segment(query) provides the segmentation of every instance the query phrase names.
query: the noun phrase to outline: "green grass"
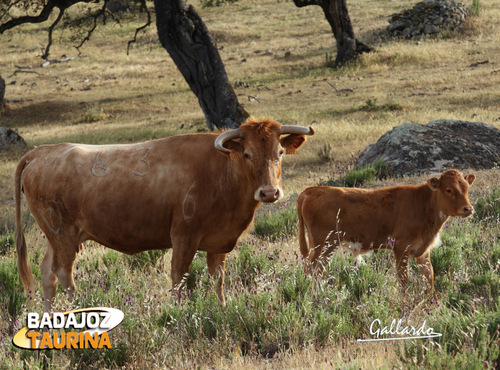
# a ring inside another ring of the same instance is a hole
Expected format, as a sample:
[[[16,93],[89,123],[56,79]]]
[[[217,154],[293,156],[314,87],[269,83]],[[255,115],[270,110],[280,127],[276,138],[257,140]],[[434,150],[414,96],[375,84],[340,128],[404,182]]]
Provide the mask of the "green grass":
[[[257,219],[254,224],[254,230],[256,235],[262,238],[265,238],[272,241],[285,238],[296,234],[297,230],[297,212],[295,204],[291,204],[276,212],[263,215]]]
[[[101,258],[81,258],[75,265],[77,289],[76,306],[110,306],[125,311],[126,320],[111,333],[113,349],[103,351],[56,351],[46,360],[49,367],[66,357],[71,364],[90,368],[126,366],[137,351],[154,352],[159,364],[178,364],[177,356],[199,363],[214,364],[211,352],[230,359],[234,355],[268,359],[312,346],[318,348],[354,344],[359,338],[370,338],[369,327],[375,318],[389,324],[395,317],[421,324],[424,320],[444,336],[428,341],[399,341],[394,348],[399,366],[433,366],[437,363],[452,367],[492,365],[499,355],[497,326],[500,322],[500,280],[497,269],[500,257],[499,220],[488,223],[489,230],[485,231],[485,220],[452,220],[443,231],[443,245],[433,250],[431,256],[436,278],[436,288],[441,300],[439,306],[425,301],[414,310],[408,310],[398,287],[392,254],[386,251],[365,257],[365,264],[358,265],[349,254],[335,254],[326,268],[325,275],[318,279],[304,274],[301,262],[291,263],[280,258],[279,251],[268,247],[257,237],[237,248],[228,258],[226,266],[226,285],[227,307],[220,306],[214,291],[214,281],[207,276],[206,253],[199,252],[193,261],[181,306],[151,288],[158,276],[160,252],[146,252],[136,261],[106,248]],[[14,258],[0,261],[0,306],[3,317],[10,317],[13,331],[15,321],[22,323],[27,310]],[[423,298],[421,276],[414,265],[410,278],[408,295],[413,307]],[[36,365],[37,353],[27,353],[10,347],[7,362],[24,357],[26,364]],[[289,206],[281,212],[287,214],[293,207]]]
[[[479,198],[476,202],[474,206],[475,210],[475,216],[473,217],[486,221],[494,221],[500,219],[500,188],[494,188],[490,193],[483,197]]]
[[[389,172],[387,163],[381,160],[377,160],[373,165],[361,168],[355,168],[346,175],[336,180],[331,180],[327,181],[326,185],[329,186],[352,187],[359,187],[363,185],[374,181],[378,179],[379,180],[386,178],[388,176]]]

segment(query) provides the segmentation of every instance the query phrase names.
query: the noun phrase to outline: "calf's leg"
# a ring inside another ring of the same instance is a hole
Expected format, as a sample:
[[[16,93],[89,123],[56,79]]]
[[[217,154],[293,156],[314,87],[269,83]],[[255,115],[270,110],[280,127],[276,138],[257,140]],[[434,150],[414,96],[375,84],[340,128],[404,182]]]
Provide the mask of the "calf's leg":
[[[430,258],[430,253],[428,253],[416,258],[416,260],[417,264],[422,274],[425,278],[427,283],[427,287],[426,291],[431,292],[434,296],[435,299],[437,299],[434,288],[434,274],[433,269]]]
[[[404,251],[402,252],[394,248],[394,254],[396,261],[396,266],[397,276],[402,290],[406,298],[406,287],[408,280],[408,261],[409,257]]]
[[[311,272],[320,276],[321,276],[333,253],[338,248],[339,242],[335,237],[334,232],[330,231],[328,232],[314,233],[314,231],[309,234],[309,242],[312,247],[306,265],[306,272]]]

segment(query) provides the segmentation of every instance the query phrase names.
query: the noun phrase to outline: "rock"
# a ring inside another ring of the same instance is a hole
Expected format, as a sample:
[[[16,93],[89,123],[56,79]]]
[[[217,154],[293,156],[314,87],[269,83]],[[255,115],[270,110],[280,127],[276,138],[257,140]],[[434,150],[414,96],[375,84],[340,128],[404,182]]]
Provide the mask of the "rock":
[[[406,123],[394,128],[380,137],[377,143],[369,145],[360,155],[355,166],[364,167],[372,164],[377,160],[383,160],[388,164],[389,170],[393,175],[398,176],[416,175],[424,172],[433,171],[440,172],[450,168],[465,169],[489,169],[500,165],[500,130],[491,125],[479,122],[471,122],[452,120],[437,120],[424,125],[413,123]]]
[[[8,128],[4,127],[0,127],[0,149],[9,149],[15,146],[20,147],[26,147],[26,144],[23,138],[18,134],[14,131]]]
[[[415,5],[412,9],[406,9],[398,13],[392,15],[388,22],[390,23],[386,30],[388,36],[394,38],[420,39],[424,36],[436,34],[442,30],[455,31],[462,30],[465,19],[469,16],[469,12],[466,6],[452,0],[425,0]]]

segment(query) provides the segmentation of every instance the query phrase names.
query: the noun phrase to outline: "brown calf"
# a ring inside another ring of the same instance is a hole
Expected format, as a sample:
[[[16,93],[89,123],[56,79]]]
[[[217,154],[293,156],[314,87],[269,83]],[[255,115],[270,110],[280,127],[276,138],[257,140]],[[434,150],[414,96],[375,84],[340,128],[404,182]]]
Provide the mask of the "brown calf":
[[[317,272],[321,273],[334,250],[339,246],[349,249],[355,257],[375,249],[392,249],[395,257],[398,278],[404,291],[408,279],[407,270],[408,261],[410,257],[416,258],[417,263],[432,291],[434,287],[434,276],[430,258],[430,249],[440,244],[440,230],[450,216],[468,217],[474,212],[468,198],[469,186],[476,180],[474,175],[463,176],[457,170],[449,170],[441,174],[440,178],[432,178],[419,186],[408,185],[368,190],[349,188],[323,187],[311,187],[302,192],[298,199],[299,237],[301,255],[307,259],[306,270],[312,269]],[[308,231],[309,247],[306,238],[305,227]]]

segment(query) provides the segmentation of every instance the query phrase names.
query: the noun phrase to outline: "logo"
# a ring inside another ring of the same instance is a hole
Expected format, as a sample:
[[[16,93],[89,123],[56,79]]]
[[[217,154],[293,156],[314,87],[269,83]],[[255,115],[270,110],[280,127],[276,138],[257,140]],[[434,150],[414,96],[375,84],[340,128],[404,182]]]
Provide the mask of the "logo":
[[[108,332],[118,326],[124,318],[123,311],[113,308],[97,307],[93,308],[78,309],[62,313],[56,312],[52,315],[45,313],[41,316],[37,313],[29,312],[27,319],[27,326],[16,333],[13,339],[13,344],[19,348],[36,350],[45,349],[80,348],[111,348],[111,343],[109,337]]]
[[[376,338],[370,339],[357,339],[358,342],[379,341],[395,340],[414,339],[418,339],[438,337],[443,335],[440,333],[436,333],[432,327],[426,327],[426,319],[419,328],[409,325],[403,327],[402,319],[397,320],[393,319],[390,326],[383,326],[382,328],[381,320],[375,319],[370,326],[370,334],[376,336]],[[385,336],[391,336],[389,337],[383,337]]]

